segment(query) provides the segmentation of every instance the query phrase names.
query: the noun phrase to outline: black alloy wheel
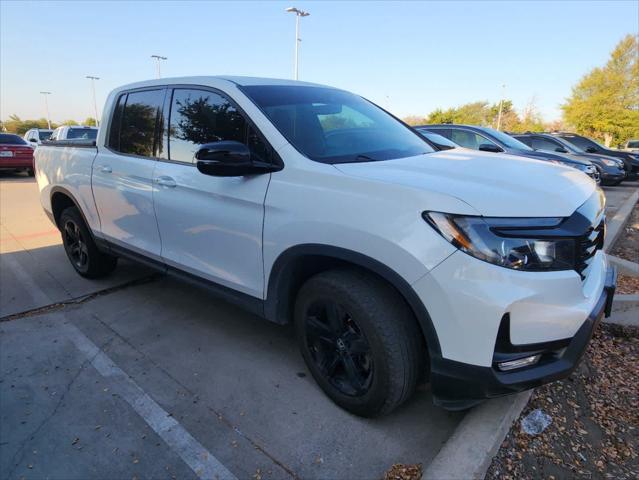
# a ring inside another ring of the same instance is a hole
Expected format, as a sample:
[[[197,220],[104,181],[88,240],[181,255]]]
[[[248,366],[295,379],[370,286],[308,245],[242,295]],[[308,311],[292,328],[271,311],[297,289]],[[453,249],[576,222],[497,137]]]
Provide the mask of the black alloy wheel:
[[[374,365],[370,346],[368,341],[355,320],[342,306],[329,299],[317,301],[308,308],[305,319],[306,325],[306,342],[312,358],[321,373],[331,385],[345,395],[352,396],[360,396],[366,393],[370,387],[374,372]]]
[[[70,259],[76,268],[81,271],[86,271],[88,266],[88,260],[89,256],[88,247],[85,239],[79,226],[72,219],[67,219],[63,227],[64,245]]]

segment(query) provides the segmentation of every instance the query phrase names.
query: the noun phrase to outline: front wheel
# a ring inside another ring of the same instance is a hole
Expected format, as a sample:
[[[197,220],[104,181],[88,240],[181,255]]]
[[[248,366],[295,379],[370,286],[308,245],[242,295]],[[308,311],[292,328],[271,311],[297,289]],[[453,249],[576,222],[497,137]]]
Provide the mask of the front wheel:
[[[64,249],[74,269],[82,276],[89,278],[98,278],[106,276],[115,269],[117,262],[117,257],[106,254],[100,251],[97,247],[90,232],[83,219],[77,207],[69,207],[62,212],[59,222],[59,226],[61,230]]]
[[[304,359],[311,373],[324,392],[339,406],[357,415],[371,417],[391,412],[411,396],[426,362],[423,339],[412,313],[401,296],[392,288],[376,277],[357,270],[344,269],[324,272],[309,279],[300,290],[295,304],[295,322],[297,339]]]

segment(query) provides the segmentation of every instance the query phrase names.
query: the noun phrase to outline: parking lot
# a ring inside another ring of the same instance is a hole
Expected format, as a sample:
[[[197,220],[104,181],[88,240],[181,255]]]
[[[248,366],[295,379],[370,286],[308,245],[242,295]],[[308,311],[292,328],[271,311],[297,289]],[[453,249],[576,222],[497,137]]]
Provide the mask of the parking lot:
[[[107,280],[91,281],[79,277],[70,266],[62,248],[59,234],[40,209],[35,181],[22,175],[0,174],[0,369],[1,428],[0,469],[3,478],[136,478],[142,477],[165,478],[380,478],[393,463],[429,463],[465,415],[433,407],[427,385],[421,386],[413,399],[391,416],[370,420],[355,417],[334,406],[313,382],[298,352],[290,328],[271,324],[215,299],[202,290],[125,261]],[[637,181],[605,189],[610,215],[637,189]]]

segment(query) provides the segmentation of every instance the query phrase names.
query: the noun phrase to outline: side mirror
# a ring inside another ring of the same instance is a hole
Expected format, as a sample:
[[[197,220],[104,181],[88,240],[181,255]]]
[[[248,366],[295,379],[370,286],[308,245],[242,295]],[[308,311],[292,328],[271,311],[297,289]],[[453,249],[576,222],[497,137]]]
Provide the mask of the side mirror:
[[[596,153],[597,151],[597,149],[593,147],[588,147],[584,150],[588,153]]]
[[[561,153],[568,153],[568,152],[565,148],[561,147],[557,147],[556,149],[555,147],[555,151]]]
[[[30,140],[29,138],[29,142],[36,143],[37,143],[37,140],[35,138],[31,138]]]
[[[252,160],[250,150],[245,144],[235,141],[220,141],[203,145],[198,150],[195,155],[197,161],[196,166],[200,172],[207,175],[223,177],[231,177],[266,173],[278,169],[269,164],[264,162]]]
[[[503,151],[501,148],[494,144],[488,143],[484,143],[479,145],[478,150],[488,152],[498,153]]]

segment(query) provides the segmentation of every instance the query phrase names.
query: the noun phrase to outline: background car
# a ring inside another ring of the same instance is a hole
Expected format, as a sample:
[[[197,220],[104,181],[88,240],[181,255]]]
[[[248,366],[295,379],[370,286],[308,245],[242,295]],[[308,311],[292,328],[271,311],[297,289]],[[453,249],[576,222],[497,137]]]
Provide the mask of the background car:
[[[25,140],[19,136],[14,134],[0,133],[0,170],[26,171],[29,176],[34,176],[34,163],[33,148],[27,144]]]
[[[505,133],[486,127],[467,125],[445,124],[435,124],[416,127],[420,131],[424,130],[437,133],[463,147],[482,151],[498,153],[505,153],[558,163],[580,170],[595,180],[599,181],[598,172],[591,162],[575,159],[556,153],[535,151],[527,145]]]
[[[554,132],[550,134],[556,136],[565,140],[588,153],[595,153],[614,157],[622,159],[625,165],[625,169],[629,178],[637,178],[639,175],[639,154],[618,150],[606,148],[595,141],[587,137],[572,133],[558,132]]]
[[[629,152],[638,153],[639,151],[639,139],[632,139],[627,142],[624,147],[624,150]]]
[[[31,146],[35,146],[39,145],[44,141],[48,140],[48,139],[54,131],[50,129],[46,129],[34,128],[27,131],[23,137],[24,140],[28,142]]]
[[[581,159],[589,161],[597,168],[600,178],[602,184],[609,185],[618,185],[626,178],[626,174],[623,161],[616,158],[597,154],[587,153],[574,145],[558,137],[542,133],[527,133],[525,134],[512,134],[513,137],[519,140],[535,150],[560,153],[577,159]]]
[[[98,129],[99,128],[87,126],[62,126],[55,129],[48,140],[54,141],[73,140],[86,140],[95,141],[97,137]]]
[[[416,130],[430,142],[436,149],[440,151],[453,149],[460,147],[450,140],[436,133],[431,132],[425,129],[416,128]]]

